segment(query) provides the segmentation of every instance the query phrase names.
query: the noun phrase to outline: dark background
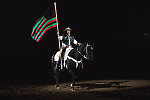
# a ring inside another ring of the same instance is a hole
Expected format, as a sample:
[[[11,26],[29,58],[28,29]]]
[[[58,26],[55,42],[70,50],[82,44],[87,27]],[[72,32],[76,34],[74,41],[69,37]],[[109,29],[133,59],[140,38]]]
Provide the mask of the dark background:
[[[91,79],[129,79],[133,78],[136,79],[150,79],[149,67],[150,65],[150,57],[149,53],[150,49],[150,8],[139,3],[123,2],[105,2],[93,0],[92,1],[70,0],[57,0],[58,22],[59,22],[60,34],[63,29],[69,26],[73,29],[73,34],[77,40],[82,43],[90,40],[90,41],[94,42],[94,57],[93,61],[84,61],[84,69],[79,75],[78,80]],[[42,0],[20,1],[16,1],[6,1],[2,3],[3,7],[1,5],[1,20],[0,57],[0,82],[9,83],[24,82],[22,83],[31,82],[35,83],[44,82],[53,82],[52,71],[50,63],[50,58],[54,52],[58,51],[58,44],[56,32],[48,33],[42,39],[40,43],[36,43],[35,41],[31,39],[30,35],[32,31],[32,28],[36,21],[47,8],[52,5],[55,0]]]

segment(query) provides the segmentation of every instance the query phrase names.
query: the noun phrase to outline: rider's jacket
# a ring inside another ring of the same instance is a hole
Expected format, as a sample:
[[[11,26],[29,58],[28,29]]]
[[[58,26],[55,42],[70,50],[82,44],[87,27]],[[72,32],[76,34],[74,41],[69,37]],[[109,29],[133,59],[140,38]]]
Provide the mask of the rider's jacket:
[[[62,40],[62,47],[73,47],[73,44],[77,45],[78,43],[74,38],[73,36],[60,36],[60,40]]]

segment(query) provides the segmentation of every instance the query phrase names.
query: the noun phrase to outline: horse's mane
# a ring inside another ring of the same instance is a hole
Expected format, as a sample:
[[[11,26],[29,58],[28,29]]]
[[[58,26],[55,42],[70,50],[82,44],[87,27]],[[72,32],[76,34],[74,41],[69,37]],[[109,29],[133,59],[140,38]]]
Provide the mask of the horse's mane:
[[[77,47],[79,48],[77,48],[79,51],[84,49],[87,43],[86,42],[84,43]]]

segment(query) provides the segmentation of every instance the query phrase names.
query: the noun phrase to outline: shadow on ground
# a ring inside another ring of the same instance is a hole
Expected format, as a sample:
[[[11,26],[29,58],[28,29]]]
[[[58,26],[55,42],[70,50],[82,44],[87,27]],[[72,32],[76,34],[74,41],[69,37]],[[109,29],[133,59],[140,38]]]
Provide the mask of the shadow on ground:
[[[117,82],[107,82],[109,83],[103,82],[95,82],[91,83],[93,82],[89,83],[87,83],[83,84],[85,83],[80,84],[76,84],[76,86],[78,86],[82,88],[86,88],[87,90],[99,88],[114,88],[112,87],[121,88],[127,88],[132,86],[122,85],[120,85],[126,82],[129,82],[127,81],[119,81]]]

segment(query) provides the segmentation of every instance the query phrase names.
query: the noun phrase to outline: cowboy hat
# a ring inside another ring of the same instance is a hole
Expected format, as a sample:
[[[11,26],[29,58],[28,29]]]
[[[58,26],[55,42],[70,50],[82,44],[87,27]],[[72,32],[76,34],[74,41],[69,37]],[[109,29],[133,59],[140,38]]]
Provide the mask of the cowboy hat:
[[[71,31],[72,29],[69,27],[67,27],[67,29],[66,27],[64,31],[69,30]]]

